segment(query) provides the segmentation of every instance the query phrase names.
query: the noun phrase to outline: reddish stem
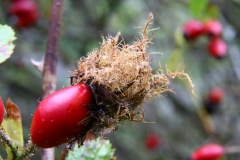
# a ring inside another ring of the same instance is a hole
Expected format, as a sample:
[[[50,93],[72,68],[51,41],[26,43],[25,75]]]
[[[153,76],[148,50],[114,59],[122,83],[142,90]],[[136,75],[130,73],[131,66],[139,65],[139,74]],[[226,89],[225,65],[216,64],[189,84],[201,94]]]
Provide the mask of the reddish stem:
[[[51,93],[53,93],[56,89],[56,72],[58,56],[58,47],[60,36],[60,31],[61,23],[63,8],[64,0],[52,0],[51,13],[50,18],[50,22],[48,32],[47,46],[45,55],[43,73],[43,93],[42,97],[44,98]],[[54,148],[51,148],[47,149],[43,149],[42,156],[42,160],[54,160]]]

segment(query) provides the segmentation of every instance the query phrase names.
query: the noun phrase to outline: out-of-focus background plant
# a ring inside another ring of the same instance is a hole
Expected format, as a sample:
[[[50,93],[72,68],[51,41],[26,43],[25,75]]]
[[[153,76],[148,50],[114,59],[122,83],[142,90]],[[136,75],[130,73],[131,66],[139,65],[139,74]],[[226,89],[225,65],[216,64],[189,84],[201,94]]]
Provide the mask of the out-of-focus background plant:
[[[150,11],[154,14],[154,22],[152,28],[160,28],[154,32],[154,45],[150,45],[149,52],[160,52],[164,55],[152,54],[152,67],[156,70],[160,64],[163,70],[167,67],[170,71],[183,70],[192,78],[197,96],[192,95],[189,87],[181,81],[175,80],[171,81],[170,87],[175,93],[165,94],[149,103],[144,105],[145,114],[145,121],[154,123],[123,123],[116,132],[107,136],[115,149],[115,155],[119,160],[146,159],[164,159],[171,160],[188,158],[195,148],[207,143],[215,143],[225,146],[240,146],[239,136],[240,130],[239,116],[240,110],[239,106],[240,90],[240,54],[239,39],[240,23],[239,19],[240,11],[240,2],[236,0],[185,0],[171,1],[167,0],[149,1],[127,0],[108,0],[104,1],[86,0],[78,1],[65,1],[59,51],[59,59],[57,69],[57,89],[70,85],[69,71],[77,67],[77,60],[99,46],[101,39],[100,33],[106,36],[109,34],[114,36],[120,30],[126,43],[131,43],[139,33],[138,27],[142,25]],[[0,24],[8,24],[14,28],[17,39],[14,43],[16,47],[11,58],[0,65],[0,95],[5,103],[9,96],[20,107],[23,123],[25,140],[29,139],[29,130],[32,117],[42,93],[42,76],[30,61],[41,61],[45,52],[48,26],[51,5],[51,1],[44,1],[36,0],[37,7],[32,5],[32,10],[37,10],[38,14],[29,18],[35,22],[23,22],[19,24],[20,17],[13,16],[17,9],[11,9],[14,0],[1,0],[0,7]],[[184,38],[184,25],[190,20],[196,20],[204,24],[209,20],[215,20],[222,25],[222,34],[217,37],[226,43],[227,49],[220,45],[220,50],[227,50],[225,56],[218,56],[210,51],[215,49],[209,49],[209,43],[217,39],[209,37],[206,33],[191,40]],[[240,153],[224,155],[223,159],[236,160],[240,158]],[[213,88],[221,88],[217,95],[211,95]],[[39,150],[31,159],[41,159]],[[56,159],[60,158],[61,146],[56,152]],[[6,154],[0,146],[1,155]]]

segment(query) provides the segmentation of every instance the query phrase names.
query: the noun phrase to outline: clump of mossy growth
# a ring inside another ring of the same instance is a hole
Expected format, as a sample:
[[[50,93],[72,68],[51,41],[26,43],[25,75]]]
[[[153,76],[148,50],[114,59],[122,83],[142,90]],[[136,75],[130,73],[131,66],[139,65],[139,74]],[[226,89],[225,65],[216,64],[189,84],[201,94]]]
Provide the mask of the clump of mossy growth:
[[[81,58],[78,62],[78,68],[72,72],[73,78],[74,79],[73,84],[84,83],[90,86],[93,92],[96,102],[95,104],[88,106],[91,111],[89,117],[81,123],[86,123],[86,132],[99,133],[101,135],[116,130],[119,122],[126,120],[137,122],[141,122],[144,121],[144,112],[142,108],[142,103],[147,102],[155,96],[159,96],[163,93],[169,91],[168,84],[169,86],[169,79],[179,76],[184,77],[188,80],[193,91],[193,85],[188,75],[183,72],[174,72],[170,73],[169,71],[165,74],[160,68],[155,75],[152,73],[152,69],[150,65],[150,59],[148,49],[148,44],[152,43],[152,36],[148,38],[148,33],[153,30],[148,30],[148,26],[152,23],[153,17],[151,12],[141,33],[140,38],[134,41],[132,45],[125,44],[124,40],[119,40],[120,34],[119,32],[115,37],[109,36],[106,39],[102,36],[103,41],[99,49],[94,50],[85,57]]]

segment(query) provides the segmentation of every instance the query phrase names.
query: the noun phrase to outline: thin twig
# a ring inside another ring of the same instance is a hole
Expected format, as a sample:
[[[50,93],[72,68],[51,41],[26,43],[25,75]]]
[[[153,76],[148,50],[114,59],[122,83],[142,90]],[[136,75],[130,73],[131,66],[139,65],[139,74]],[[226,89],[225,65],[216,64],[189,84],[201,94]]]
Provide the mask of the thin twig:
[[[44,98],[49,94],[55,91],[56,89],[56,70],[58,55],[58,45],[60,37],[60,31],[63,8],[63,6],[64,0],[52,0],[51,14],[50,21],[50,25],[48,30],[48,34],[47,47],[45,55],[43,73],[43,98]],[[48,149],[44,149],[42,153],[42,160],[54,160],[54,148],[50,148]]]
[[[64,146],[66,147],[64,148],[60,157],[60,160],[64,160],[66,156],[67,155],[69,150],[70,150],[71,146],[72,145],[66,145],[68,146]]]
[[[240,146],[228,146],[224,148],[225,152],[225,153],[229,154],[238,153],[240,152]]]
[[[240,79],[240,65],[238,59],[239,61],[240,55],[239,57],[240,50],[239,50],[237,45],[229,45],[229,51],[228,49],[229,54],[228,54],[232,63],[233,67],[233,71],[234,70],[236,75],[239,81]]]

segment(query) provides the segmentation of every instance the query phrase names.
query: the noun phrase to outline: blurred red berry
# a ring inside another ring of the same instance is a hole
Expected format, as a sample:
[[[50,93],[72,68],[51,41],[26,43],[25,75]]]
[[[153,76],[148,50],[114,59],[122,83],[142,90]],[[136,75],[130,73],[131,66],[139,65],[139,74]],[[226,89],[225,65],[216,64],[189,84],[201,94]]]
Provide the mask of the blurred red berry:
[[[208,50],[209,52],[213,57],[220,58],[224,57],[227,53],[227,47],[228,49],[226,42],[221,39],[214,39],[210,41],[208,45]]]
[[[208,21],[204,24],[204,33],[207,34],[208,37],[211,38],[216,38],[221,36],[223,28],[222,30],[222,26],[220,22],[216,20],[210,20]]]
[[[4,105],[2,101],[2,98],[0,96],[0,124],[1,126],[4,116]]]
[[[204,26],[202,22],[198,20],[193,20],[195,19],[191,20],[190,20],[186,22],[183,26],[183,28],[184,36],[186,40],[194,40],[202,34],[205,32],[203,32],[204,30]]]
[[[213,88],[208,94],[205,100],[204,99],[204,104],[205,110],[206,110],[208,114],[212,114],[216,113],[219,109],[219,105],[221,102],[224,96],[224,91],[220,88]]]
[[[204,145],[199,148],[193,152],[191,156],[191,160],[216,160],[221,157],[224,153],[224,148],[221,146],[217,144],[208,144]]]
[[[19,0],[14,2],[9,9],[9,13],[11,16],[15,16],[17,19],[17,20],[16,24],[15,24],[18,29],[21,29],[32,25],[37,22],[38,17],[38,13],[37,6],[36,2],[35,2],[31,0]]]
[[[213,88],[208,94],[207,101],[210,103],[215,104],[219,104],[222,100],[224,96],[224,91],[220,88],[216,87],[218,88]]]
[[[160,139],[159,135],[155,134],[151,134],[147,135],[145,140],[145,144],[147,148],[147,149],[152,150],[157,149],[160,144]]]

